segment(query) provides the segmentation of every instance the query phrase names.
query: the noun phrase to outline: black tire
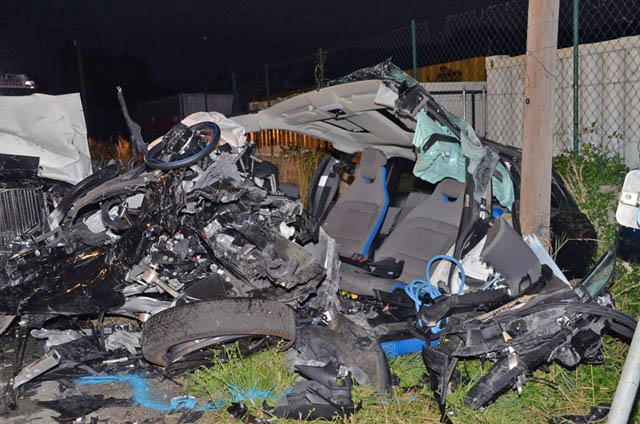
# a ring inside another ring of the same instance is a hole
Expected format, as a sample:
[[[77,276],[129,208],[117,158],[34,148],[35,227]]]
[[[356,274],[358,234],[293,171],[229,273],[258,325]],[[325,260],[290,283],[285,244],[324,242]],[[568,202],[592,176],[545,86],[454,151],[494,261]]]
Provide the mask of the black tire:
[[[207,301],[187,304],[162,311],[153,316],[145,323],[142,333],[142,349],[144,357],[151,362],[165,367],[169,362],[168,353],[172,347],[193,341],[225,336],[271,336],[285,340],[289,345],[295,341],[296,327],[294,311],[285,304],[275,301],[256,299],[234,298],[230,299]]]

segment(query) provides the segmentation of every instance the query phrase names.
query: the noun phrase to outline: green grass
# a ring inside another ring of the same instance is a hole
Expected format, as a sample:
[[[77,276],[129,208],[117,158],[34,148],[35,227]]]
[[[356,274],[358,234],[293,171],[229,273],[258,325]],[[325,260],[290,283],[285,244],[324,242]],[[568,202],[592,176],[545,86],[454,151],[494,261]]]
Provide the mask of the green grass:
[[[469,382],[447,397],[447,406],[451,412],[450,419],[455,423],[546,423],[552,417],[562,414],[585,414],[592,405],[611,401],[628,349],[628,345],[606,335],[604,341],[605,365],[582,364],[571,371],[553,363],[547,373],[540,370],[524,385],[521,397],[514,391],[507,392],[481,412],[464,406],[463,400],[465,393],[483,373],[480,361],[468,361],[460,363],[458,368],[462,375],[469,378]],[[594,224],[598,235],[598,245],[600,254],[616,239],[619,227],[611,218],[617,202],[616,191],[602,191],[601,186],[613,186],[620,190],[627,170],[621,157],[611,153],[604,146],[583,145],[580,156],[575,160],[570,152],[554,159],[554,167],[563,177],[582,210]],[[440,419],[440,411],[427,384],[423,383],[425,368],[419,355],[409,355],[389,361],[392,371],[401,381],[391,394],[379,394],[366,387],[354,387],[354,400],[363,405],[353,417],[335,422],[362,423],[437,423]],[[281,391],[292,386],[294,378],[287,370],[283,353],[271,349],[243,359],[236,356],[211,368],[204,368],[195,372],[188,377],[190,393],[208,399],[227,393],[225,382],[233,381],[239,384],[264,388],[272,387]],[[618,308],[636,317],[640,314],[640,264],[618,262],[616,276],[612,286],[612,292]],[[208,416],[210,422],[225,422],[234,421],[228,414],[222,412]],[[261,401],[248,404],[254,415],[263,416]],[[640,422],[640,415],[636,412],[631,422]],[[294,423],[298,420],[285,420],[278,422]],[[491,366],[485,363],[484,372]]]
[[[242,399],[246,405],[255,414],[263,415],[261,407],[264,400],[273,403],[278,399],[289,389],[293,387],[296,376],[287,369],[284,354],[276,347],[264,350],[244,358],[239,347],[236,345],[220,351],[213,352],[215,365],[210,367],[202,367],[187,375],[185,379],[188,393],[196,397],[201,401],[210,401],[216,405],[221,398],[228,402]],[[216,421],[233,422],[234,420],[226,411],[226,407],[214,414]]]

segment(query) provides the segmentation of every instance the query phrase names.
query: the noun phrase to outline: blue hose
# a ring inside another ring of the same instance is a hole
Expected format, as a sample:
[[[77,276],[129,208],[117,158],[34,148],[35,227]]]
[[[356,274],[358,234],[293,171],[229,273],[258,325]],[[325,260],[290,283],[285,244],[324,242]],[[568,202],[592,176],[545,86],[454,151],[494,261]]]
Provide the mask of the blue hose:
[[[457,293],[459,295],[461,294],[465,284],[466,276],[461,263],[456,259],[447,255],[436,255],[430,259],[426,267],[425,272],[426,279],[424,280],[417,279],[404,287],[404,291],[415,304],[416,312],[419,312],[422,303],[421,296],[428,294],[433,299],[434,299],[442,295],[438,288],[431,284],[430,279],[430,268],[435,261],[444,259],[453,262],[461,270],[461,283]],[[440,332],[440,321],[430,330],[435,333]],[[422,323],[420,319],[418,321],[420,326],[422,327]]]
[[[457,293],[459,295],[461,294],[465,284],[466,276],[465,272],[462,265],[458,260],[453,257],[446,255],[437,255],[432,257],[428,263],[426,267],[426,280],[430,286],[430,270],[431,266],[435,261],[443,259],[448,260],[454,263],[458,267],[461,272],[461,281],[460,286]],[[437,291],[437,288],[433,288]]]
[[[501,276],[500,272],[499,274],[498,272],[495,277],[488,283],[482,288],[482,291],[484,291],[491,287]]]

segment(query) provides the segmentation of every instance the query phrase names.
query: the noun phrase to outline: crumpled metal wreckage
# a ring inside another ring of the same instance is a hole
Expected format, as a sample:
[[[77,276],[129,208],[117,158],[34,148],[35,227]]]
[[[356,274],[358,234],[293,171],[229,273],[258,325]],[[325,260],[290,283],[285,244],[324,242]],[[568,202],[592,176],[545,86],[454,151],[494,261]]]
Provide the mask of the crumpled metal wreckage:
[[[512,201],[519,190],[519,152],[478,137],[470,126],[441,107],[423,87],[388,61],[375,67],[356,72],[317,91],[297,96],[258,113],[229,119],[215,112],[193,114],[148,146],[128,114],[122,92],[118,92],[136,153],[144,156],[142,163],[110,163],[73,186],[38,176],[38,157],[0,155],[3,204],[0,304],[3,331],[19,315],[22,344],[29,334],[47,340],[45,358],[22,369],[22,358],[16,354],[14,377],[5,396],[14,398],[32,379],[57,378],[108,369],[125,371],[127,365],[164,367],[164,374],[173,376],[211,362],[210,349],[236,342],[245,355],[272,345],[285,349],[297,372],[305,377],[269,412],[278,417],[325,418],[353,413],[352,382],[389,392],[393,382],[384,348],[416,339],[438,401],[443,405],[459,379],[456,363],[476,357],[494,364],[466,393],[465,404],[482,409],[507,390],[520,389],[534,371],[554,361],[571,368],[581,362],[603,363],[602,334],[607,332],[630,339],[636,321],[616,309],[607,289],[615,266],[615,248],[611,248],[589,273],[573,268],[570,282],[534,237],[524,240],[519,233],[519,218]],[[254,156],[243,131],[278,127],[327,138],[343,156],[324,159],[311,182],[307,211],[299,198],[285,194],[275,166]],[[553,174],[557,224],[584,220],[559,177]],[[49,319],[61,316],[99,319],[93,328],[47,329]],[[136,319],[142,329],[101,326],[104,314]],[[335,200],[341,173],[354,173],[354,183]],[[412,187],[401,189],[397,182],[410,177]],[[356,167],[352,160],[356,152],[363,152]],[[594,231],[588,222],[579,231]],[[22,214],[30,220],[8,219]]]

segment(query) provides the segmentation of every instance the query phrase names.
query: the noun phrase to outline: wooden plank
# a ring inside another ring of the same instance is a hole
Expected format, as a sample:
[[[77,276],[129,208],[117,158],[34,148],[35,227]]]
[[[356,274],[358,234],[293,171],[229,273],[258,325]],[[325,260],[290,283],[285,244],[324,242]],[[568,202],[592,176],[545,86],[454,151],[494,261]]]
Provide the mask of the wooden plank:
[[[443,82],[462,81],[466,82],[477,81],[486,81],[486,74],[485,57],[483,56],[438,64],[420,67],[417,73],[419,82]],[[410,73],[409,70],[404,72]]]
[[[296,147],[305,150],[311,150],[330,149],[330,144],[324,140],[286,130],[270,129],[246,134],[248,140],[251,140],[259,148],[270,147],[272,151],[274,147]]]
[[[485,61],[486,57],[482,56],[437,64],[419,67],[418,70],[418,80],[421,82],[439,82],[462,81],[466,82],[479,81],[486,81],[486,70]],[[317,89],[314,85],[307,88],[278,92],[271,95],[272,105],[274,100],[282,99],[299,94],[305,93]],[[260,97],[255,103],[264,102],[256,110],[267,108],[266,101],[266,97]],[[406,73],[412,74],[413,70],[405,70]]]
[[[523,151],[520,212],[520,223],[523,234],[536,234],[549,248],[550,242],[549,234],[550,220],[552,149],[554,90],[558,24],[559,0],[529,0],[528,21],[523,130]]]

